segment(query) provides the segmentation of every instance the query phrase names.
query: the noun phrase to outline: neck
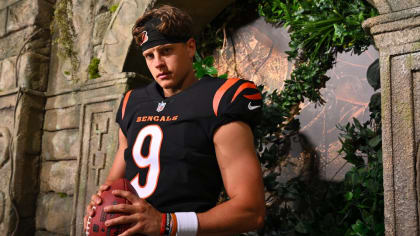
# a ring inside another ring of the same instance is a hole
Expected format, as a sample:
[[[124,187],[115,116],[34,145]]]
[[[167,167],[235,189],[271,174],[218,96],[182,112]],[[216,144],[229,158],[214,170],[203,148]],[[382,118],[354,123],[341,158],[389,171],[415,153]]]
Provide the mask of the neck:
[[[165,97],[170,97],[181,92],[189,87],[193,84],[199,80],[195,77],[194,71],[190,71],[192,72],[188,75],[187,74],[187,78],[183,80],[182,84],[175,88],[163,88],[163,92]]]

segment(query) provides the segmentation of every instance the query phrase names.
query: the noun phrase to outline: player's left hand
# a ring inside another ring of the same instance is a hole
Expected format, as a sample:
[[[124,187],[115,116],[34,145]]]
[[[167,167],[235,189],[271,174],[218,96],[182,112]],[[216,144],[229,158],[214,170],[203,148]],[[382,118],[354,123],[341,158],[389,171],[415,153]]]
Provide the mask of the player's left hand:
[[[125,236],[137,234],[143,234],[152,236],[155,235],[157,236],[160,235],[160,229],[162,217],[162,213],[157,210],[147,202],[132,193],[128,191],[118,190],[113,190],[111,193],[118,197],[123,197],[133,204],[121,204],[110,206],[104,208],[105,212],[110,213],[112,212],[117,213],[123,213],[127,216],[121,216],[114,219],[108,220],[104,223],[107,227],[115,225],[124,224],[131,224],[131,227],[119,236]]]

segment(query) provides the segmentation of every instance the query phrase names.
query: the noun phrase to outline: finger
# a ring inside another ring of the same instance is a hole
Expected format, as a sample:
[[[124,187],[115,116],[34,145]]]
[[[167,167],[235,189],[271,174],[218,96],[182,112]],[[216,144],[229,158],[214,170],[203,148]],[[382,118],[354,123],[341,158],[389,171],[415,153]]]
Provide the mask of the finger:
[[[136,195],[128,191],[120,190],[113,190],[112,193],[113,194],[116,196],[125,198],[126,199],[130,202],[134,204],[136,202],[143,202],[144,200],[140,198]]]
[[[99,189],[101,191],[105,191],[109,189],[110,185],[104,185],[106,184],[102,185],[101,185]]]
[[[138,220],[136,216],[134,215],[125,215],[121,216],[105,221],[105,225],[108,227],[114,226],[115,225],[130,224],[138,222]]]
[[[110,213],[120,213],[131,214],[135,213],[135,210],[133,205],[129,204],[116,204],[118,205],[113,205],[105,207],[104,210],[105,212]]]
[[[102,198],[95,194],[96,195],[92,195],[91,200],[91,204],[94,205],[100,205],[102,202]]]

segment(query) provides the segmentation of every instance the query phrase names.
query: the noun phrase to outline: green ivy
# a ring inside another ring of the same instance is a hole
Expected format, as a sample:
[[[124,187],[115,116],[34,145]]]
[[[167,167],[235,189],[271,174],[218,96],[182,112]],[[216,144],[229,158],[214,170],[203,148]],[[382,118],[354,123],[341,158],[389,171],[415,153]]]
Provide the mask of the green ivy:
[[[109,8],[109,10],[112,14],[113,13],[117,10],[118,6],[118,4],[115,4],[113,5]]]
[[[214,57],[210,56],[208,56],[203,59],[201,57],[197,52],[194,59],[193,66],[193,67],[195,71],[195,74],[197,78],[201,78],[205,75],[215,76],[220,78],[227,78],[227,74],[220,75],[218,76],[218,72],[216,68],[214,66]]]
[[[98,68],[100,61],[100,59],[95,57],[93,57],[88,67],[89,80],[90,79],[95,79],[101,77],[99,73],[99,69]]]

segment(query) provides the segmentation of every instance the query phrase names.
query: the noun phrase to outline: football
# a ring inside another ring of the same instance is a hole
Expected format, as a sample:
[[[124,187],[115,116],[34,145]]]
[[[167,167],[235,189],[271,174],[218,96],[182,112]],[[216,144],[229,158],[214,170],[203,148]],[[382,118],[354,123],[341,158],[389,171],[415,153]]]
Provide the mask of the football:
[[[124,214],[114,213],[106,213],[104,210],[105,207],[110,205],[125,204],[132,204],[124,198],[118,197],[112,194],[112,191],[117,189],[122,190],[129,191],[137,195],[135,190],[127,179],[122,178],[115,181],[111,184],[109,189],[101,193],[102,203],[96,206],[95,211],[95,215],[88,219],[86,230],[86,235],[91,236],[97,236],[118,235],[122,233],[129,228],[130,225],[118,225],[110,227],[105,227],[105,221],[111,219],[119,217]]]

